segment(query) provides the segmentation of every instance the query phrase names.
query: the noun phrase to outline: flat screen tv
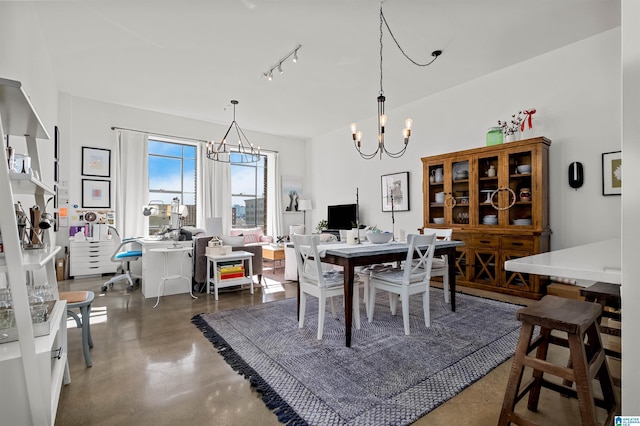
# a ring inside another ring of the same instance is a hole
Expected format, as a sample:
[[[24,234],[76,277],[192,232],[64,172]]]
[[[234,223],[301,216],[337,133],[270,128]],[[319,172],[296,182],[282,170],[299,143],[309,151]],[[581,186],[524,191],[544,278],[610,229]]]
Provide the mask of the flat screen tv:
[[[343,205],[336,205],[328,206],[327,215],[328,229],[338,230],[341,229],[351,229],[356,226],[357,210],[357,204],[345,204]]]

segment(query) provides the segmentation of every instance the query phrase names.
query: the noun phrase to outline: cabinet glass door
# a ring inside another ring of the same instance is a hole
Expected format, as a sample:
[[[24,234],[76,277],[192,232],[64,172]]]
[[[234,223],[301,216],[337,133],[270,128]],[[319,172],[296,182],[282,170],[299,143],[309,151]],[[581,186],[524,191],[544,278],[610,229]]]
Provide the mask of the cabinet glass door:
[[[447,207],[451,210],[451,223],[458,225],[465,225],[469,224],[470,218],[470,211],[469,207],[470,199],[470,160],[452,162],[450,175],[451,183],[451,191],[446,196],[445,202]]]
[[[483,227],[498,227],[499,211],[495,208],[499,206],[499,192],[496,192],[499,187],[500,170],[499,163],[499,158],[497,154],[487,156],[479,156],[477,159],[477,198],[476,200],[478,207],[475,211],[478,216],[473,218],[474,222]]]
[[[508,226],[528,227],[532,227],[532,222],[534,202],[533,174],[534,166],[532,163],[533,156],[531,150],[525,150],[518,152],[510,152],[508,155],[508,186],[513,192],[510,196],[515,196],[515,201],[511,199],[514,204],[508,211]]]
[[[426,171],[429,177],[428,192],[428,224],[444,224],[445,218],[445,180],[444,173],[445,167],[444,163],[435,163],[433,164],[429,164]]]

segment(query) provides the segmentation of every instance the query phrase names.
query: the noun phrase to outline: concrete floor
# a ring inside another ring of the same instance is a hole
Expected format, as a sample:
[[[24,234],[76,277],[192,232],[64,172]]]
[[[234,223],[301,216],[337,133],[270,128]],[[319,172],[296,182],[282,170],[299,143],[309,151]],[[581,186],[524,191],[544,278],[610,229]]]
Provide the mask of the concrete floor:
[[[276,275],[252,295],[246,290],[222,293],[217,302],[212,295],[198,294],[199,298],[193,301],[188,294],[163,297],[158,307],[153,309],[156,299],[144,299],[138,286],[129,294],[121,282],[106,293],[100,293],[100,287],[109,277],[68,280],[59,283],[60,291],[92,290],[96,296],[92,311],[91,329],[94,345],[92,350],[93,368],[86,368],[81,347],[81,331],[69,322],[68,339],[71,383],[62,389],[55,425],[171,425],[180,424],[203,425],[279,425],[277,418],[264,404],[260,397],[243,377],[234,372],[190,320],[195,314],[213,312],[288,298],[296,295],[295,283],[279,282]],[[415,423],[419,425],[497,425],[511,364],[510,359],[480,380]],[[525,400],[518,405],[518,410],[541,424],[552,425],[580,425],[577,401],[543,389],[538,413],[527,412]],[[530,300],[462,288],[462,291],[527,305]],[[614,377],[620,377],[620,366],[618,360],[610,360],[610,367]],[[552,357],[566,360],[563,348],[551,353]],[[598,409],[599,421],[603,422],[606,416],[604,410]]]

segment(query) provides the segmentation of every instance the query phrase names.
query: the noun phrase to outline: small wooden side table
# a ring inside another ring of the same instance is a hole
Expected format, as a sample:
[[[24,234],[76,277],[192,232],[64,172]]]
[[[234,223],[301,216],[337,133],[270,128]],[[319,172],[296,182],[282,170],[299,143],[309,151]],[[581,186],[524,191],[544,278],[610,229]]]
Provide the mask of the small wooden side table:
[[[213,283],[214,288],[215,300],[218,300],[218,292],[220,288],[245,284],[250,284],[250,293],[254,294],[253,281],[253,277],[252,258],[254,254],[250,252],[240,251],[232,251],[231,254],[221,255],[206,255],[207,259],[207,286],[206,290],[208,295],[210,292],[210,287]],[[217,267],[219,262],[226,262],[228,261],[241,261],[244,263],[245,267],[244,277],[222,280],[218,279]]]
[[[274,270],[279,267],[284,267],[285,253],[283,246],[278,246],[266,245],[262,247],[263,259],[266,259],[272,261],[274,266],[273,265]],[[276,266],[278,261],[280,262],[278,266]]]

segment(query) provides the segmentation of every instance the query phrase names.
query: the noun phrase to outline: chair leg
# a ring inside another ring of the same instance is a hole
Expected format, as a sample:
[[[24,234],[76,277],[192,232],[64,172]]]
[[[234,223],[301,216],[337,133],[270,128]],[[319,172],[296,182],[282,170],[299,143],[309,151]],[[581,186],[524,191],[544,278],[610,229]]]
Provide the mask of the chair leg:
[[[398,295],[394,293],[388,291],[391,314],[395,316],[397,311],[397,305]]]
[[[324,322],[325,321],[326,303],[326,298],[324,294],[321,294],[318,301],[319,305],[318,324],[317,339],[320,340],[322,339]],[[333,303],[333,298],[332,301]]]
[[[356,329],[360,330],[361,328],[360,308],[359,291],[359,287],[355,285],[354,284],[353,305],[353,317],[355,322],[356,328]]]
[[[448,263],[448,258],[445,257],[445,268],[445,272],[443,276],[444,301],[448,304],[450,303],[450,289],[449,284]]]
[[[402,309],[404,329],[405,331],[405,335],[410,335],[409,312],[409,298],[408,291],[406,291],[406,288],[403,288],[403,293],[401,296]],[[396,299],[397,301],[397,294]]]
[[[368,319],[368,321],[370,324],[373,320],[375,302],[375,298],[376,290],[375,286],[370,286],[369,291],[369,307],[367,315]]]
[[[306,308],[306,295],[302,290],[300,293],[299,314],[299,328],[303,328]]]
[[[427,282],[427,291],[423,293],[423,310],[425,321],[425,325],[426,327],[430,327],[430,301],[429,286]]]
[[[82,337],[83,349],[85,360],[87,367],[92,367],[92,361],[91,356],[89,350],[91,337],[90,336],[90,305],[81,307],[82,321]],[[91,346],[93,346],[92,343],[91,341]]]
[[[365,311],[368,317],[370,307],[369,294],[369,277],[368,275],[364,275],[362,276],[363,282],[363,286],[364,290],[363,293],[364,295]]]
[[[334,301],[334,297],[331,297],[330,300],[331,309],[333,317],[336,318],[337,318],[336,310]],[[326,298],[325,299],[326,301]]]

